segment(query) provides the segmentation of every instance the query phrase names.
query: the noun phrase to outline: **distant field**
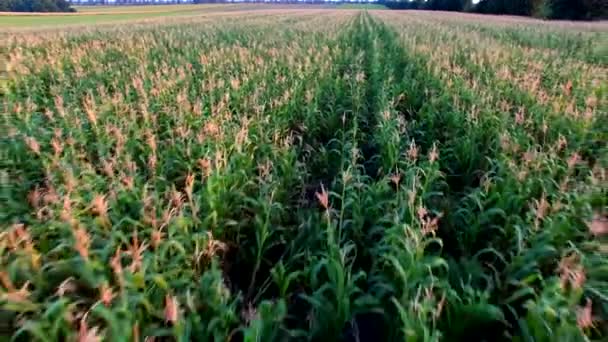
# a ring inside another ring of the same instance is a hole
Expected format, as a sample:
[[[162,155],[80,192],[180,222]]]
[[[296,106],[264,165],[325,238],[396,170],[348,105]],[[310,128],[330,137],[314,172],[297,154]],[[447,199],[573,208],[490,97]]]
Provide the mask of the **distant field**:
[[[69,15],[31,16],[23,16],[19,15],[15,16],[2,16],[0,22],[0,27],[25,27],[58,26],[76,24],[94,24],[108,22],[137,19],[152,18],[162,16],[175,15],[179,13],[171,12],[152,12],[150,13],[126,13],[101,15],[97,14]]]
[[[291,8],[295,8],[299,5],[276,5],[254,4],[204,4],[200,5],[162,5],[140,6],[75,6],[77,13],[4,13],[0,12],[0,27],[5,28],[35,28],[54,27],[70,25],[95,24],[146,19],[151,18],[174,16],[190,16],[212,12],[223,12],[274,8],[272,9]]]
[[[203,10],[224,9],[232,7],[238,7],[238,5],[216,4],[204,4],[202,5],[156,5],[134,6],[74,6],[74,7],[78,13],[97,14],[128,13],[159,13],[182,12],[199,11]]]

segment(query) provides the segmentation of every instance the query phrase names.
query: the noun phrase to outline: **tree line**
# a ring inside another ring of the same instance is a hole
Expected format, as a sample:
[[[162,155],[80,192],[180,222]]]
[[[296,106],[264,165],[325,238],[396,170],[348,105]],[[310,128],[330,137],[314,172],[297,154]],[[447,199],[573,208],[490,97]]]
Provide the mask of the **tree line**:
[[[3,12],[74,12],[75,10],[71,7],[69,2],[65,0],[0,0],[0,11]]]
[[[604,19],[608,19],[608,0],[482,0],[475,4],[470,0],[406,0],[396,1],[386,0],[381,2],[388,7],[394,9],[416,9],[450,11],[457,11],[472,12],[488,14],[502,14],[530,16],[547,19],[566,19],[573,20]]]

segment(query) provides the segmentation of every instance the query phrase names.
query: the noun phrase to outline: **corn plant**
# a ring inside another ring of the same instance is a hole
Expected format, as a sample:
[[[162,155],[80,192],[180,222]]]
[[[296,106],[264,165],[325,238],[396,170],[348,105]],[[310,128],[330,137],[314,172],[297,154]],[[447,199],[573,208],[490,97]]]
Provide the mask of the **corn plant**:
[[[0,45],[11,70],[2,93],[2,200],[0,244],[0,335],[11,340],[126,340],[277,341],[295,340],[388,341],[514,340],[518,341],[603,340],[608,336],[607,235],[607,65],[594,42],[607,33],[603,23],[576,24],[556,23],[455,14],[315,9],[243,9],[180,18],[158,18],[126,25],[86,27],[79,31],[12,32]]]

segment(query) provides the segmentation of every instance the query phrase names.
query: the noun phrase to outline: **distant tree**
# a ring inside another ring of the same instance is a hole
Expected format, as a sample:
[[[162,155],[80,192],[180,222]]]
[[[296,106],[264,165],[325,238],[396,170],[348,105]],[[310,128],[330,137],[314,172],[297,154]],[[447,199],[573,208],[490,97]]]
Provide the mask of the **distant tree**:
[[[472,0],[464,0],[463,3],[463,8],[462,10],[466,12],[470,12],[474,10],[475,5]]]
[[[575,20],[600,18],[601,19],[608,19],[608,0],[532,0],[531,5],[531,15],[538,17],[549,19],[566,19]]]
[[[608,0],[552,0],[552,18],[557,19],[569,19],[573,20],[584,19],[594,19],[592,18],[608,19]]]
[[[466,5],[466,1],[464,0],[444,0],[443,6],[443,10],[450,11],[462,11]]]
[[[590,18],[608,19],[608,0],[583,0],[585,7]]]
[[[0,0],[0,11],[25,12],[72,12],[75,10],[71,8],[69,2],[65,0]]]
[[[473,11],[481,13],[502,14],[533,16],[551,19],[569,19],[573,20],[597,18],[605,18],[608,13],[608,0],[483,0],[473,7]]]
[[[532,16],[539,18],[547,19],[551,18],[552,14],[551,13],[551,5],[549,1],[545,0],[536,0],[532,6],[531,13]]]
[[[403,1],[404,4],[407,9],[422,9],[424,4],[424,1],[422,0],[416,0],[412,1]]]
[[[483,13],[500,14],[523,15],[527,16],[532,14],[535,6],[534,4],[535,0],[482,0],[476,7],[475,11]]]
[[[532,10],[533,2],[530,0],[513,0],[509,1],[504,1],[504,8],[505,12],[510,14],[517,15],[523,15],[528,16],[532,14]]]
[[[587,11],[584,4],[583,0],[549,0],[550,14],[550,18],[555,19],[585,19],[587,16]]]
[[[382,0],[377,3],[384,5],[389,8],[392,9],[406,10],[417,9],[423,9],[425,1],[423,0],[411,0],[413,1],[405,0]]]
[[[469,0],[402,0],[397,0],[393,1],[379,2],[390,8],[397,9],[418,9],[431,10],[454,11],[462,11],[464,8],[466,3],[471,1]]]

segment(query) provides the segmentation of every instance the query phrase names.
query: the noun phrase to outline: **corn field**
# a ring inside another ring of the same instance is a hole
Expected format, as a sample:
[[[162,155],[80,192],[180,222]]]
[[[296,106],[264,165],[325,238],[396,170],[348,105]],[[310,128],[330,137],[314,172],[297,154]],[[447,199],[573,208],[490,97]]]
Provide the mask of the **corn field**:
[[[517,18],[422,12],[297,9],[221,13],[177,19],[163,18],[122,25],[4,34],[2,43],[10,72],[2,97],[2,200],[0,240],[0,336],[17,341],[538,341],[604,341],[608,336],[608,67],[605,24],[550,23]]]

